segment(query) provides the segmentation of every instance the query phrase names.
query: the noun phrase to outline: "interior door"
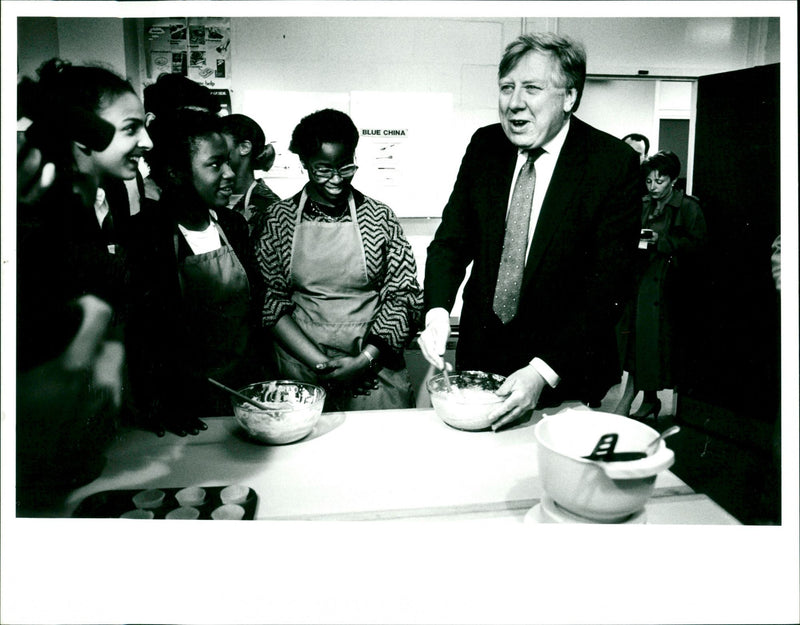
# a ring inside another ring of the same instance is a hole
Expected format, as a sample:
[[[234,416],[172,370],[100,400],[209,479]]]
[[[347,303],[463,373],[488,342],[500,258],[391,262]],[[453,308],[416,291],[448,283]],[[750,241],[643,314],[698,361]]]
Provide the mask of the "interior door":
[[[779,232],[780,203],[779,120],[779,64],[701,77],[698,82],[693,194],[699,198],[708,224],[709,242],[701,267],[697,268],[686,376],[687,384],[681,391],[684,397],[727,409],[733,414],[772,427],[779,413],[780,389],[779,354],[779,302],[771,272],[771,245]]]

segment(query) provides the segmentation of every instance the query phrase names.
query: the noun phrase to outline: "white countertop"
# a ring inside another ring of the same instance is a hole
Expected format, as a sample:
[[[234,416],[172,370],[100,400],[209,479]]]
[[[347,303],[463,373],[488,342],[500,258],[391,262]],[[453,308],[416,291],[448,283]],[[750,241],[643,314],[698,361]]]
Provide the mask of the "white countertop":
[[[150,432],[134,431],[123,434],[108,451],[108,462],[100,478],[70,494],[64,514],[69,515],[86,496],[105,490],[244,484],[254,489],[260,498],[255,518],[262,520],[404,520],[411,519],[523,523],[526,513],[543,497],[537,469],[534,425],[542,416],[568,407],[581,409],[577,403],[535,413],[531,421],[500,432],[469,432],[456,430],[443,423],[431,409],[421,409],[324,413],[314,431],[306,438],[290,445],[272,446],[251,442],[230,416],[207,419],[208,429],[196,436],[180,437],[170,434],[160,439]],[[647,506],[648,524],[737,524],[735,519],[703,494],[696,494],[672,472],[664,471],[657,478],[654,494]]]

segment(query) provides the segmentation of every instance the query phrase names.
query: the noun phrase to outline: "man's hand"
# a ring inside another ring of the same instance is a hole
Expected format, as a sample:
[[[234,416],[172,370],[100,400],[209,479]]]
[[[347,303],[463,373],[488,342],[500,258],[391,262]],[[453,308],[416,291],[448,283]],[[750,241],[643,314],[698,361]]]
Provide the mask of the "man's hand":
[[[426,314],[426,325],[419,337],[418,343],[422,353],[425,358],[431,365],[440,370],[444,367],[444,362],[443,357],[450,334],[451,333],[449,312],[443,308],[433,308]]]
[[[529,365],[512,373],[495,393],[506,397],[502,404],[497,408],[491,416],[495,419],[491,426],[494,431],[521,418],[526,412],[535,409],[542,391],[547,384],[545,380],[533,366]]]

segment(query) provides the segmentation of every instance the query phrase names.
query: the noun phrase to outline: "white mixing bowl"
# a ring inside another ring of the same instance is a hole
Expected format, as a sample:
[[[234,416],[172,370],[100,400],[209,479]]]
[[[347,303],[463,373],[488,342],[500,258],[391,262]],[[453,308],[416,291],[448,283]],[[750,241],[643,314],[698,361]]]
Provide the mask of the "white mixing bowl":
[[[615,414],[567,409],[562,412],[547,416],[534,427],[534,434],[537,442],[539,473],[544,491],[560,506],[573,513],[600,522],[619,522],[642,510],[652,494],[657,474],[674,464],[674,454],[662,440],[651,456],[633,461],[608,462],[588,460],[583,457],[591,454],[599,438],[610,433],[619,434],[615,451],[643,451],[659,434],[656,430],[635,420]]]
[[[505,377],[497,374],[478,371],[462,371],[449,374],[450,388],[448,388],[443,374],[438,374],[430,378],[426,385],[430,395],[432,405],[439,418],[449,425],[458,429],[475,431],[489,428],[495,419],[489,417],[505,398],[494,393],[504,383]]]

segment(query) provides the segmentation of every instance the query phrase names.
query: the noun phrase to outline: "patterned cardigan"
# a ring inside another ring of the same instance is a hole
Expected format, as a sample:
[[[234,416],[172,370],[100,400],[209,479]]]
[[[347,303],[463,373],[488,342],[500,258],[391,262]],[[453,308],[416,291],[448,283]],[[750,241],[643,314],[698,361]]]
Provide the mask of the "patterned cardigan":
[[[356,216],[365,251],[368,281],[379,294],[378,308],[365,342],[371,343],[381,350],[381,363],[394,370],[405,367],[402,352],[420,327],[422,311],[422,290],[418,282],[414,256],[397,217],[389,207],[353,189],[352,193],[356,204]],[[280,317],[293,311],[295,306],[291,299],[293,287],[290,281],[289,268],[292,245],[301,193],[273,205],[253,239],[256,261],[262,275],[265,290],[262,311],[262,326],[268,328],[275,326]]]

